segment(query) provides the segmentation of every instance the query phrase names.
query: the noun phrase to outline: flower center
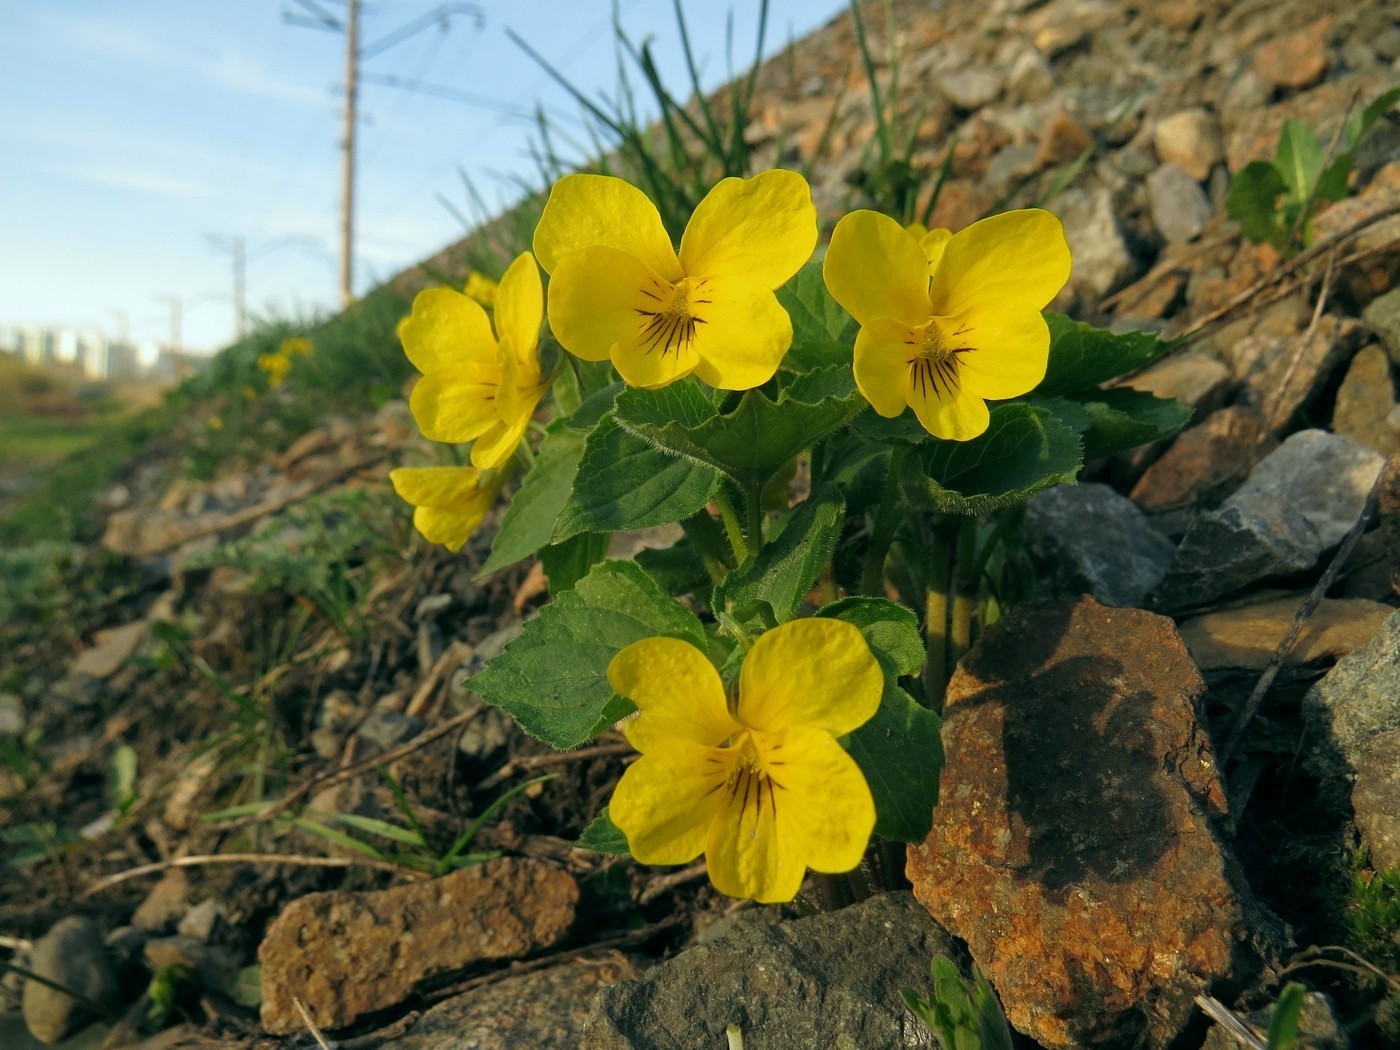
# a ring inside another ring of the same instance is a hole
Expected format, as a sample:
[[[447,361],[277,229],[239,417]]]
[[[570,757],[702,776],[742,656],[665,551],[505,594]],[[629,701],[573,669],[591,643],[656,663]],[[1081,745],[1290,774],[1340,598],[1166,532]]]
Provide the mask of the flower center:
[[[925,397],[950,393],[958,386],[959,356],[976,348],[966,344],[972,328],[961,322],[954,326],[951,318],[930,317],[926,324],[911,331],[914,338],[905,341],[912,349],[908,362],[910,387]]]
[[[668,353],[690,348],[695,340],[697,327],[707,322],[698,316],[696,308],[710,304],[712,300],[706,297],[706,280],[687,277],[673,285],[658,278],[652,280],[649,286],[640,289],[648,301],[646,306],[636,308],[641,320],[639,339],[648,354],[659,349],[664,357]]]
[[[786,789],[774,776],[773,770],[786,764],[780,757],[775,760],[774,755],[780,754],[783,744],[779,742],[760,750],[752,731],[744,731],[733,740],[730,770],[725,782],[729,802],[739,801],[741,811],[740,822],[752,812],[756,821],[766,808],[771,816],[776,817],[776,793]]]

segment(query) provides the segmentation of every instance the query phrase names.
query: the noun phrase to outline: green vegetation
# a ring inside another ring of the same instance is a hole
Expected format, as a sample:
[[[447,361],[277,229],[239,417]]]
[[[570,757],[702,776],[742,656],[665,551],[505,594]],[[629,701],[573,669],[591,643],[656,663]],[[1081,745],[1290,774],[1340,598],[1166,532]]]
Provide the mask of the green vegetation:
[[[934,991],[924,998],[906,988],[902,993],[908,1007],[936,1037],[944,1050],[1010,1050],[1012,1045],[1010,1030],[994,991],[981,972],[974,967],[973,982],[966,983],[955,964],[946,957],[937,956],[931,962]]]

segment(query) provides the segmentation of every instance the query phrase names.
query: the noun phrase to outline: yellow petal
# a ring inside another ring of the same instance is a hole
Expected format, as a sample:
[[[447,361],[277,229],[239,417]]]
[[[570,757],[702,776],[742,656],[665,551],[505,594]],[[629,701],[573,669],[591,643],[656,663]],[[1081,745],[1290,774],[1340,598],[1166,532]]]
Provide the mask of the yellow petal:
[[[706,655],[688,642],[666,637],[655,637],[636,642],[620,650],[608,665],[608,681],[615,692],[635,703],[642,714],[626,726],[627,739],[640,751],[649,752],[668,740],[685,740],[697,745],[716,746],[741,728],[730,716],[721,679]]]
[[[773,377],[792,340],[791,319],[772,291],[761,285],[739,277],[705,279],[697,286],[695,344],[699,360],[695,368],[696,375],[712,387],[728,390],[745,390],[761,385]]]
[[[499,421],[481,435],[474,439],[471,450],[471,461],[474,466],[484,470],[499,467],[510,459],[518,447],[529,423],[529,417],[524,417],[512,422]]]
[[[701,361],[692,342],[668,345],[635,339],[615,344],[611,357],[613,365],[623,380],[630,386],[645,389],[658,389],[690,374]]]
[[[492,334],[488,317],[480,305],[463,294],[448,288],[425,289],[416,296],[410,316],[400,324],[398,332],[408,358],[423,373],[453,368],[470,361],[494,361],[497,341]]]
[[[784,284],[810,258],[817,241],[817,217],[808,183],[799,173],[776,168],[748,179],[726,178],[715,185],[697,207],[684,232],[679,253],[681,267],[689,277],[739,277],[772,290]]]
[[[538,360],[538,339],[544,311],[544,298],[543,287],[534,258],[528,251],[518,256],[504,274],[497,289],[494,306],[496,330],[501,342],[510,342],[519,361]]]
[[[954,235],[948,242],[933,279],[930,294],[934,313],[945,316],[960,314],[979,303],[991,308],[1021,307],[1039,311],[1047,305],[1062,288],[1070,275],[1071,257],[1059,218],[1041,209],[1023,209],[981,219]]]
[[[1034,389],[1044,377],[1047,368],[1050,336],[1044,317],[1037,310],[977,306],[953,321],[966,330],[962,342],[975,348],[959,356],[962,383],[970,391],[983,398],[999,399],[1019,396]]]
[[[494,365],[474,364],[449,371],[429,373],[419,380],[410,395],[410,409],[424,435],[431,440],[449,442],[469,441],[479,436],[500,420],[495,401],[499,384],[499,371]]]
[[[882,318],[865,325],[858,332],[854,347],[853,373],[858,389],[879,414],[887,418],[898,416],[908,405],[910,359],[916,351],[921,338],[907,326],[897,320]]]
[[[989,413],[984,399],[973,393],[959,380],[950,385],[940,384],[918,384],[909,390],[909,403],[924,428],[935,437],[962,441],[977,437],[984,432],[989,424]]]
[[[591,361],[609,360],[614,346],[621,342],[635,342],[646,318],[644,311],[652,309],[670,293],[670,285],[638,259],[614,248],[595,246],[571,253],[554,271],[548,290],[548,312],[551,329],[561,345],[575,356]]]
[[[769,733],[803,725],[819,728],[837,737],[849,732],[870,719],[878,708],[884,681],[882,671],[858,629],[842,620],[811,618],[788,622],[763,634],[751,648],[740,671],[737,719],[746,725]]]
[[[896,318],[912,326],[924,323],[931,313],[928,292],[928,263],[919,242],[893,219],[872,211],[862,210],[845,215],[836,225],[823,265],[824,278],[828,289],[837,302],[863,326],[881,317]]]
[[[419,507],[415,509],[413,517],[414,528],[430,542],[441,545],[451,552],[458,552],[473,532],[479,527],[488,507],[480,501],[474,501],[459,509],[450,510],[431,507]]]
[[[951,230],[944,228],[937,228],[919,234],[920,247],[924,251],[928,264],[928,272],[931,276],[936,272],[945,250],[953,235]]]
[[[728,757],[723,750],[674,739],[660,742],[626,769],[609,803],[609,816],[626,837],[631,854],[645,864],[683,864],[695,859],[704,850],[707,836],[725,799],[724,781],[729,769]]]
[[[593,174],[566,175],[555,183],[534,234],[533,247],[540,264],[550,275],[555,275],[560,264],[570,253],[593,246],[607,246],[630,255],[672,283],[681,276],[680,265],[656,208],[643,192],[621,179]]]
[[[776,788],[777,822],[782,850],[790,850],[807,868],[826,873],[846,872],[859,865],[874,828],[876,812],[870,789],[857,764],[829,732],[799,726],[773,738],[781,749],[763,748],[765,764]]]
[[[778,903],[791,900],[800,888],[805,872],[805,866],[796,841],[782,828],[778,807],[787,801],[768,778],[751,772],[741,773],[715,793],[724,799],[724,806],[713,819],[705,846],[706,863],[709,875],[716,888],[730,896],[754,899],[762,903]]]
[[[453,506],[471,498],[478,490],[481,472],[471,467],[405,467],[390,471],[390,480],[397,494],[407,502],[415,506]]]

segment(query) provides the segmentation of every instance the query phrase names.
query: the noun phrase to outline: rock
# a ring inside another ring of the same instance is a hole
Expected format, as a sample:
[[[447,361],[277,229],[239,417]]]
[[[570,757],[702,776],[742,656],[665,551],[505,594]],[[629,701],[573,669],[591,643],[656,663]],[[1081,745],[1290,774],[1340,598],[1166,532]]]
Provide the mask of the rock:
[[[1381,346],[1371,345],[1360,350],[1351,362],[1337,394],[1332,423],[1332,431],[1349,437],[1387,456],[1400,450],[1400,418],[1397,414],[1397,403],[1389,359]]]
[[[120,991],[110,957],[97,927],[90,919],[75,916],[62,919],[34,944],[29,957],[29,970],[70,990],[101,1007],[114,1010],[119,1001]],[[35,1038],[48,1045],[55,1044],[87,1023],[94,1016],[87,1007],[64,992],[31,980],[24,984],[22,1008],[25,1024]]]
[[[1257,50],[1252,61],[1252,69],[1262,80],[1276,87],[1296,89],[1311,86],[1321,79],[1329,64],[1324,33],[1315,25],[1307,29],[1271,40]]]
[[[603,989],[595,999],[581,1046],[587,1050],[681,1050],[725,1046],[725,1027],[735,1024],[743,1035],[745,1050],[779,1050],[798,1047],[830,1047],[843,1050],[884,1047],[935,1047],[935,1039],[903,1008],[900,989],[927,987],[932,956],[952,953],[952,941],[907,892],[881,894],[856,906],[779,925],[750,925],[716,942],[693,947],[650,969],[641,979],[618,982]]]
[[[1170,511],[1191,511],[1197,504],[1214,505],[1225,492],[1242,482],[1258,460],[1273,450],[1273,439],[1264,436],[1264,424],[1257,412],[1242,405],[1233,405],[1212,413],[1195,426],[1182,431],[1163,454],[1143,473],[1131,493],[1134,503],[1150,514],[1163,514]]]
[[[1137,264],[1122,234],[1110,192],[1102,188],[1091,192],[1071,189],[1061,194],[1056,210],[1063,222],[1073,261],[1070,285],[1090,291],[1096,297],[1102,297],[1130,279],[1136,271]]]
[[[1400,286],[1372,300],[1362,312],[1362,319],[1380,338],[1392,362],[1400,367]]]
[[[132,915],[131,924],[140,930],[147,932],[162,932],[174,927],[190,908],[190,880],[182,868],[171,868],[164,873]]]
[[[952,676],[945,707],[943,737],[947,757],[932,832],[924,844],[910,849],[908,867],[915,894],[941,925],[966,940],[973,958],[996,986],[1011,1024],[1046,1047],[1167,1046],[1193,1015],[1195,994],[1250,978],[1250,892],[1210,821],[1227,813],[1225,795],[1195,703],[1205,687],[1170,620],[1143,611],[1107,609],[1089,598],[1023,604],[986,631]]]
[[[1309,991],[1305,993],[1298,1021],[1296,1046],[1301,1050],[1350,1050],[1352,1043],[1328,996],[1319,992]],[[1216,1024],[1207,1034],[1202,1050],[1238,1050],[1240,1044],[1233,1035]],[[1274,1013],[1275,1003],[1246,1015],[1244,1019],[1260,1032],[1267,1032]]]
[[[1338,544],[1360,517],[1373,484],[1384,465],[1384,457],[1346,438],[1315,429],[1294,434],[1254,468],[1246,482],[1217,510],[1200,515],[1188,530],[1156,595],[1157,608],[1177,610],[1203,604],[1263,579],[1310,570],[1325,551]]]
[[[1329,380],[1335,370],[1351,357],[1363,338],[1362,328],[1352,320],[1323,316],[1314,330],[1277,338],[1263,335],[1249,336],[1224,348],[1223,352],[1235,375],[1246,387],[1246,401],[1259,409],[1273,428],[1284,427]]]
[[[209,898],[194,906],[178,922],[177,931],[180,935],[192,938],[205,943],[210,940],[218,924],[226,919],[226,909],[217,899]]]
[[[432,1006],[402,1035],[379,1044],[383,1050],[516,1050],[520,1048],[579,1047],[591,1003],[598,990],[617,981],[637,976],[637,970],[620,955],[609,958],[585,959],[527,974],[510,977],[454,997]]]
[[[976,66],[971,66],[962,69],[941,74],[935,81],[936,89],[950,104],[962,110],[973,111],[995,102],[1000,96],[1003,88],[1003,76],[993,69]]]
[[[1400,728],[1400,611],[1391,614],[1367,643],[1345,657],[1304,695],[1303,710],[1311,726],[1331,747],[1305,749],[1306,761],[1323,777],[1351,776],[1351,798],[1357,825],[1373,866],[1378,869],[1400,866]]]
[[[143,620],[118,627],[96,632],[93,645],[82,651],[70,666],[69,673],[73,675],[103,680],[111,677],[126,663],[145,639],[148,627]]]
[[[1062,109],[1056,111],[1042,135],[1033,156],[1033,169],[1037,170],[1071,162],[1093,144],[1093,139],[1085,129]]]
[[[1206,413],[1219,406],[1231,384],[1231,374],[1228,368],[1217,360],[1198,353],[1175,353],[1154,363],[1129,379],[1125,385],[1164,398],[1173,398]]]
[[[1152,12],[1158,22],[1167,28],[1184,32],[1193,29],[1202,16],[1199,0],[1167,0],[1169,1],[1154,5]]]
[[[12,693],[0,693],[0,738],[9,737],[19,737],[24,733],[27,722],[25,707],[22,698]]]
[[[1038,102],[1049,95],[1054,89],[1054,77],[1049,63],[1041,53],[1033,48],[1025,48],[1012,64],[1006,83],[1006,91],[1009,101],[1018,104]]]
[[[194,975],[204,988],[221,991],[229,987],[240,969],[239,960],[228,950],[219,946],[207,944],[190,936],[178,935],[149,940],[144,947],[145,959],[153,971],[172,966],[181,966]]]
[[[356,730],[356,736],[382,752],[386,752],[408,741],[421,732],[426,724],[423,719],[392,711],[374,711],[367,716]]]
[[[1299,596],[1212,612],[1184,621],[1178,629],[1199,670],[1236,669],[1263,670],[1284,638],[1306,596]],[[1305,621],[1296,641],[1284,661],[1284,667],[1333,662],[1366,643],[1394,609],[1379,602],[1362,599],[1323,599]]]
[[[267,1032],[285,1034],[305,1027],[291,1000],[301,998],[317,1025],[329,1029],[344,1027],[363,1015],[401,1003],[425,979],[481,962],[516,958],[556,945],[572,928],[579,891],[572,875],[539,861],[506,858],[435,879],[378,892],[308,894],[289,903],[270,928],[257,953],[262,966],[262,1023]]]
[[[1223,149],[1220,129],[1215,117],[1203,108],[1195,107],[1174,113],[1158,122],[1154,130],[1153,143],[1158,157],[1162,162],[1179,167],[1199,183],[1207,180],[1213,167],[1223,161]]]
[[[1207,227],[1214,212],[1200,183],[1180,167],[1170,162],[1159,166],[1147,179],[1147,191],[1152,220],[1159,233],[1171,244],[1193,240]]]
[[[1153,529],[1135,503],[1103,484],[1086,484],[1075,486],[1059,486],[1034,496],[1027,505],[1025,522],[1027,552],[1040,569],[1039,577],[1054,595],[1090,594],[1109,606],[1139,607],[1161,579],[1172,559],[1174,547],[1168,539]]]

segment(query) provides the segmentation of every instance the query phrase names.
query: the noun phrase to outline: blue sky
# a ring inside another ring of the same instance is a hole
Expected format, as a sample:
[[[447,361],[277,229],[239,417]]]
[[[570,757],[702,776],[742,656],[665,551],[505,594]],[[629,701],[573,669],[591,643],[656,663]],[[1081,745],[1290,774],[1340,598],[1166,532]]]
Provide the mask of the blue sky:
[[[281,12],[302,10],[295,0],[4,0],[0,46],[0,326],[37,324],[120,333],[124,323],[135,340],[166,338],[170,295],[184,301],[184,343],[206,351],[227,343],[233,325],[228,239],[241,235],[249,246],[248,301],[253,313],[301,314],[336,303],[343,36],[286,23]],[[587,92],[611,91],[617,81],[610,0],[481,0],[482,24],[459,15],[446,33],[431,28],[364,61],[365,74],[411,79],[494,100],[470,105],[370,83],[361,92],[356,288],[362,291],[459,237],[464,230],[436,194],[471,212],[458,170],[468,171],[494,210],[514,195],[505,176],[534,174],[527,152],[532,127],[522,116],[538,102],[570,116],[577,110],[548,76],[504,35],[510,26]],[[634,41],[650,35],[675,90],[686,84],[670,0],[621,0],[621,22]],[[726,4],[682,0],[707,87],[726,81]],[[825,23],[845,6],[843,0],[771,0],[767,53]],[[365,0],[361,41],[368,45],[438,6],[433,0]],[[735,62],[741,70],[754,47],[759,0],[733,2]],[[344,13],[343,0],[314,0],[330,12]]]

